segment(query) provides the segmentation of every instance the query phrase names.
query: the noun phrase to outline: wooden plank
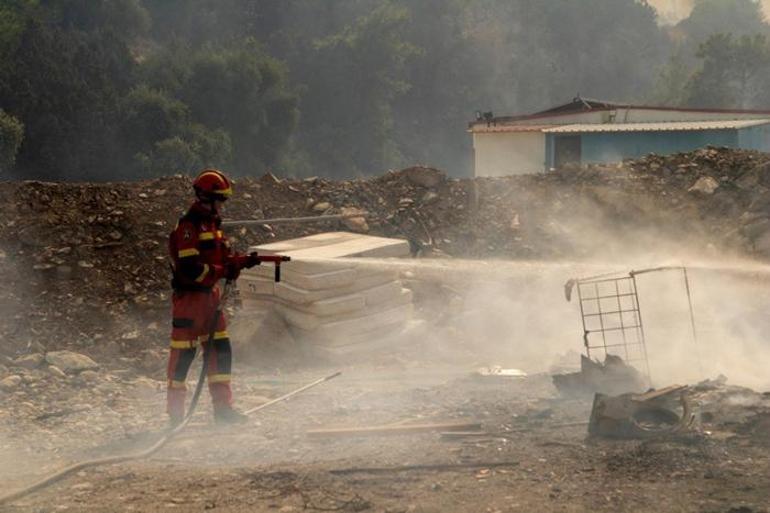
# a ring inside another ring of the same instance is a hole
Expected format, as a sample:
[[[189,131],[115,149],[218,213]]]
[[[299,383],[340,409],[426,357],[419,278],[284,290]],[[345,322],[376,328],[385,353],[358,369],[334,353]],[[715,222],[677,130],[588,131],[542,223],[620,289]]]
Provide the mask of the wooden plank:
[[[312,437],[333,437],[356,436],[371,436],[390,435],[414,433],[440,431],[468,431],[481,429],[481,424],[476,422],[452,422],[448,423],[415,424],[411,425],[389,425],[333,428],[309,430],[305,433]]]

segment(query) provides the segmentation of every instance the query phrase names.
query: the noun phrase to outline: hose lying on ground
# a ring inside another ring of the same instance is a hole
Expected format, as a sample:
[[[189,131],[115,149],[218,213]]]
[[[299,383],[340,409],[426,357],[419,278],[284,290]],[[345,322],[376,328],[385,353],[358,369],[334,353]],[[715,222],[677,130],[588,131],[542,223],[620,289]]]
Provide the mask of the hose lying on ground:
[[[216,327],[216,322],[229,294],[231,284],[228,282],[216,310],[209,333],[208,342],[204,347],[203,359],[200,373],[187,414],[181,422],[168,432],[150,447],[140,452],[124,455],[104,457],[85,461],[71,465],[22,489],[0,497],[0,506],[9,503],[52,484],[75,472],[91,467],[145,458],[158,451],[176,435],[186,428],[197,407],[207,372],[207,359],[206,348],[211,347]],[[281,401],[319,384],[339,376],[342,373],[338,372],[308,384],[282,396],[250,410],[244,413],[249,414]]]
[[[205,358],[204,366],[193,396],[189,412],[182,422],[164,435],[161,439],[145,450],[131,454],[107,457],[89,460],[71,465],[22,489],[0,497],[0,505],[7,504],[48,486],[75,472],[91,467],[145,458],[156,452],[160,449],[187,426],[197,405],[205,375]],[[308,389],[339,376],[341,372],[337,372],[305,385],[295,390],[248,411],[245,413],[252,413],[287,399]]]

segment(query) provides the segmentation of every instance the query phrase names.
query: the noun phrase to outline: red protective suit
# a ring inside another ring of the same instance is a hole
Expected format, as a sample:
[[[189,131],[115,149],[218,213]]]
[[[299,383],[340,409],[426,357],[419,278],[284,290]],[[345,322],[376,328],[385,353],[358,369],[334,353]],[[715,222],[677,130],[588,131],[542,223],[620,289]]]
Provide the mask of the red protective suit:
[[[180,421],[184,416],[186,392],[186,377],[199,345],[203,345],[208,359],[208,384],[215,412],[231,408],[232,403],[231,380],[231,345],[226,329],[226,321],[222,313],[216,321],[216,326],[212,347],[206,347],[220,295],[218,283],[228,273],[228,267],[244,268],[248,257],[233,253],[227,240],[220,228],[221,218],[214,212],[206,208],[199,202],[195,202],[180,220],[168,239],[173,271],[172,326],[170,352],[167,373],[168,382],[167,397],[167,410],[173,423]]]

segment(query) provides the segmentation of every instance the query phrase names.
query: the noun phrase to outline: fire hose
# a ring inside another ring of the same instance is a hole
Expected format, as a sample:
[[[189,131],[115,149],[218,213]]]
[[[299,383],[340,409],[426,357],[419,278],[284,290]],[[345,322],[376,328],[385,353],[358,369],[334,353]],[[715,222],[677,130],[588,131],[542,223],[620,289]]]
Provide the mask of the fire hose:
[[[232,282],[228,280],[216,308],[209,331],[208,339],[204,349],[201,369],[198,381],[195,388],[187,414],[181,422],[170,430],[151,446],[144,450],[131,454],[112,456],[88,460],[73,464],[62,469],[20,490],[0,496],[0,506],[4,505],[51,485],[76,472],[92,467],[146,458],[158,451],[164,446],[175,436],[185,429],[196,410],[206,376],[207,366],[206,348],[211,347],[216,329],[217,321],[231,292]],[[338,376],[342,373],[337,372],[312,382],[259,406],[246,411],[245,414],[250,414],[282,401]],[[259,256],[261,261],[275,263],[275,281],[280,281],[280,262],[289,261],[289,257],[276,255],[274,256]]]

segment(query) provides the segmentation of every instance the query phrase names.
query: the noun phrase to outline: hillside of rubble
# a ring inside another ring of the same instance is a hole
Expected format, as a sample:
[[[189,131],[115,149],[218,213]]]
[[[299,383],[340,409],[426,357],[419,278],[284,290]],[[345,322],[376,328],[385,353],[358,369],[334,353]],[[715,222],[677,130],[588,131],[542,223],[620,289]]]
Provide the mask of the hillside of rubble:
[[[345,181],[280,179],[269,174],[256,179],[239,179],[224,217],[228,219],[260,219],[367,211],[370,215],[365,222],[359,219],[308,224],[267,224],[229,230],[238,248],[342,228],[410,240],[415,256],[552,260],[611,259],[616,255],[662,248],[718,255],[726,252],[761,259],[770,257],[770,155],[757,152],[711,148],[664,157],[654,155],[612,166],[569,167],[545,174],[495,178],[449,179],[440,170],[418,167],[389,172],[376,178]],[[128,355],[141,361],[143,350],[163,348],[166,333],[169,281],[166,237],[190,200],[189,177],[175,176],[148,181],[109,183],[8,182],[0,184],[0,274],[4,283],[1,293],[0,355],[6,358],[63,347],[76,348],[93,355]]]

